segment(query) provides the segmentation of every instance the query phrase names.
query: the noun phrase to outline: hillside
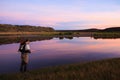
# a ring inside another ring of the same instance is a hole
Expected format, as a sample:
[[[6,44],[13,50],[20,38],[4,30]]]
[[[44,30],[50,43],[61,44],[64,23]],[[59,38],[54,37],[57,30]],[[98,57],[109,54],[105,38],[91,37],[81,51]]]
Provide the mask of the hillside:
[[[107,28],[102,31],[111,31],[109,32],[114,31],[120,31],[120,27],[110,27],[112,28]]]
[[[98,29],[94,28],[88,29],[74,30],[54,30],[53,28],[49,27],[36,26],[24,25],[18,25],[4,24],[0,24],[0,32],[44,32],[42,31],[47,32],[54,32],[52,31],[61,32],[120,32],[120,27],[112,27],[104,29]]]
[[[120,27],[112,27],[104,29],[99,29],[93,28],[89,29],[77,30],[56,30],[59,32],[120,32]]]
[[[0,24],[0,32],[40,32],[44,31],[45,32],[50,32],[54,31],[54,29],[50,27],[34,26],[24,25],[18,25],[4,24]]]
[[[94,32],[99,31],[99,29],[91,28],[93,29],[89,29],[77,30],[57,30],[55,31],[62,32]]]

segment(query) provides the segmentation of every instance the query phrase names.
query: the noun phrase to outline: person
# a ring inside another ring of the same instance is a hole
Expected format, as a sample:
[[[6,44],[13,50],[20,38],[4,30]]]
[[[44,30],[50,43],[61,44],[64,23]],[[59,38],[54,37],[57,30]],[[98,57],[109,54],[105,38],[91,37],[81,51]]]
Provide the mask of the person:
[[[21,62],[20,71],[22,72],[26,72],[27,70],[28,59],[29,61],[28,57],[29,58],[28,55],[30,53],[31,53],[30,47],[29,43],[31,42],[27,39],[25,41],[21,41],[20,44],[18,51],[21,52]]]

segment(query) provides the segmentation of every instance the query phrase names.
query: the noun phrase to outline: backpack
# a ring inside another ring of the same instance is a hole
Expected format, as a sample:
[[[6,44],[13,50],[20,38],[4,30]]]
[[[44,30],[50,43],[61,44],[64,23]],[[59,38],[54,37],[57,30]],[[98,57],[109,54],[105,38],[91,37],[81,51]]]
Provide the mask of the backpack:
[[[21,44],[19,48],[20,53],[21,52],[25,52],[25,47],[26,45],[25,44]]]

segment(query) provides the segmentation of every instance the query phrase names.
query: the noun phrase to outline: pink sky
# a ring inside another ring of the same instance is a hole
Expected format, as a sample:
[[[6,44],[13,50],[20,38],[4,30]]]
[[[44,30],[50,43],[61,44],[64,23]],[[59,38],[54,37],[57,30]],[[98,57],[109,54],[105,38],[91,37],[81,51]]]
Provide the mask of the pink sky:
[[[0,4],[0,11],[1,9],[0,16],[0,23],[3,24],[12,24],[29,25],[33,25],[46,26],[50,26],[56,29],[81,29],[94,28],[98,28],[115,27],[119,27],[120,25],[120,4],[119,0],[99,0],[101,1],[95,0],[65,0],[67,1],[61,0],[51,0],[53,1],[45,0],[46,1],[36,0],[27,1],[21,0],[22,1],[14,0],[10,0],[12,1],[7,0],[3,0]]]

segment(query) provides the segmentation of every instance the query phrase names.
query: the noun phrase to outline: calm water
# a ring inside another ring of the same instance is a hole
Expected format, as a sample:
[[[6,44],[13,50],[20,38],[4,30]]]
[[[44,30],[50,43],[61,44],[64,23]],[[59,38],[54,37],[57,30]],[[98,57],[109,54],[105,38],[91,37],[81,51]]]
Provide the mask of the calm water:
[[[28,68],[29,70],[36,69],[43,67],[59,65],[68,64],[84,62],[109,58],[113,58],[120,57],[120,39],[95,39],[88,37],[80,37],[78,38],[74,38],[70,40],[71,39],[64,39],[60,40],[59,38],[55,38],[48,40],[39,41],[34,41],[30,43],[31,49],[32,49],[32,53],[29,56],[29,61]],[[21,61],[20,54],[21,53],[17,52],[19,45],[18,43],[13,43],[9,44],[4,44],[0,45],[0,74],[3,73],[15,72],[19,72],[20,65]]]

